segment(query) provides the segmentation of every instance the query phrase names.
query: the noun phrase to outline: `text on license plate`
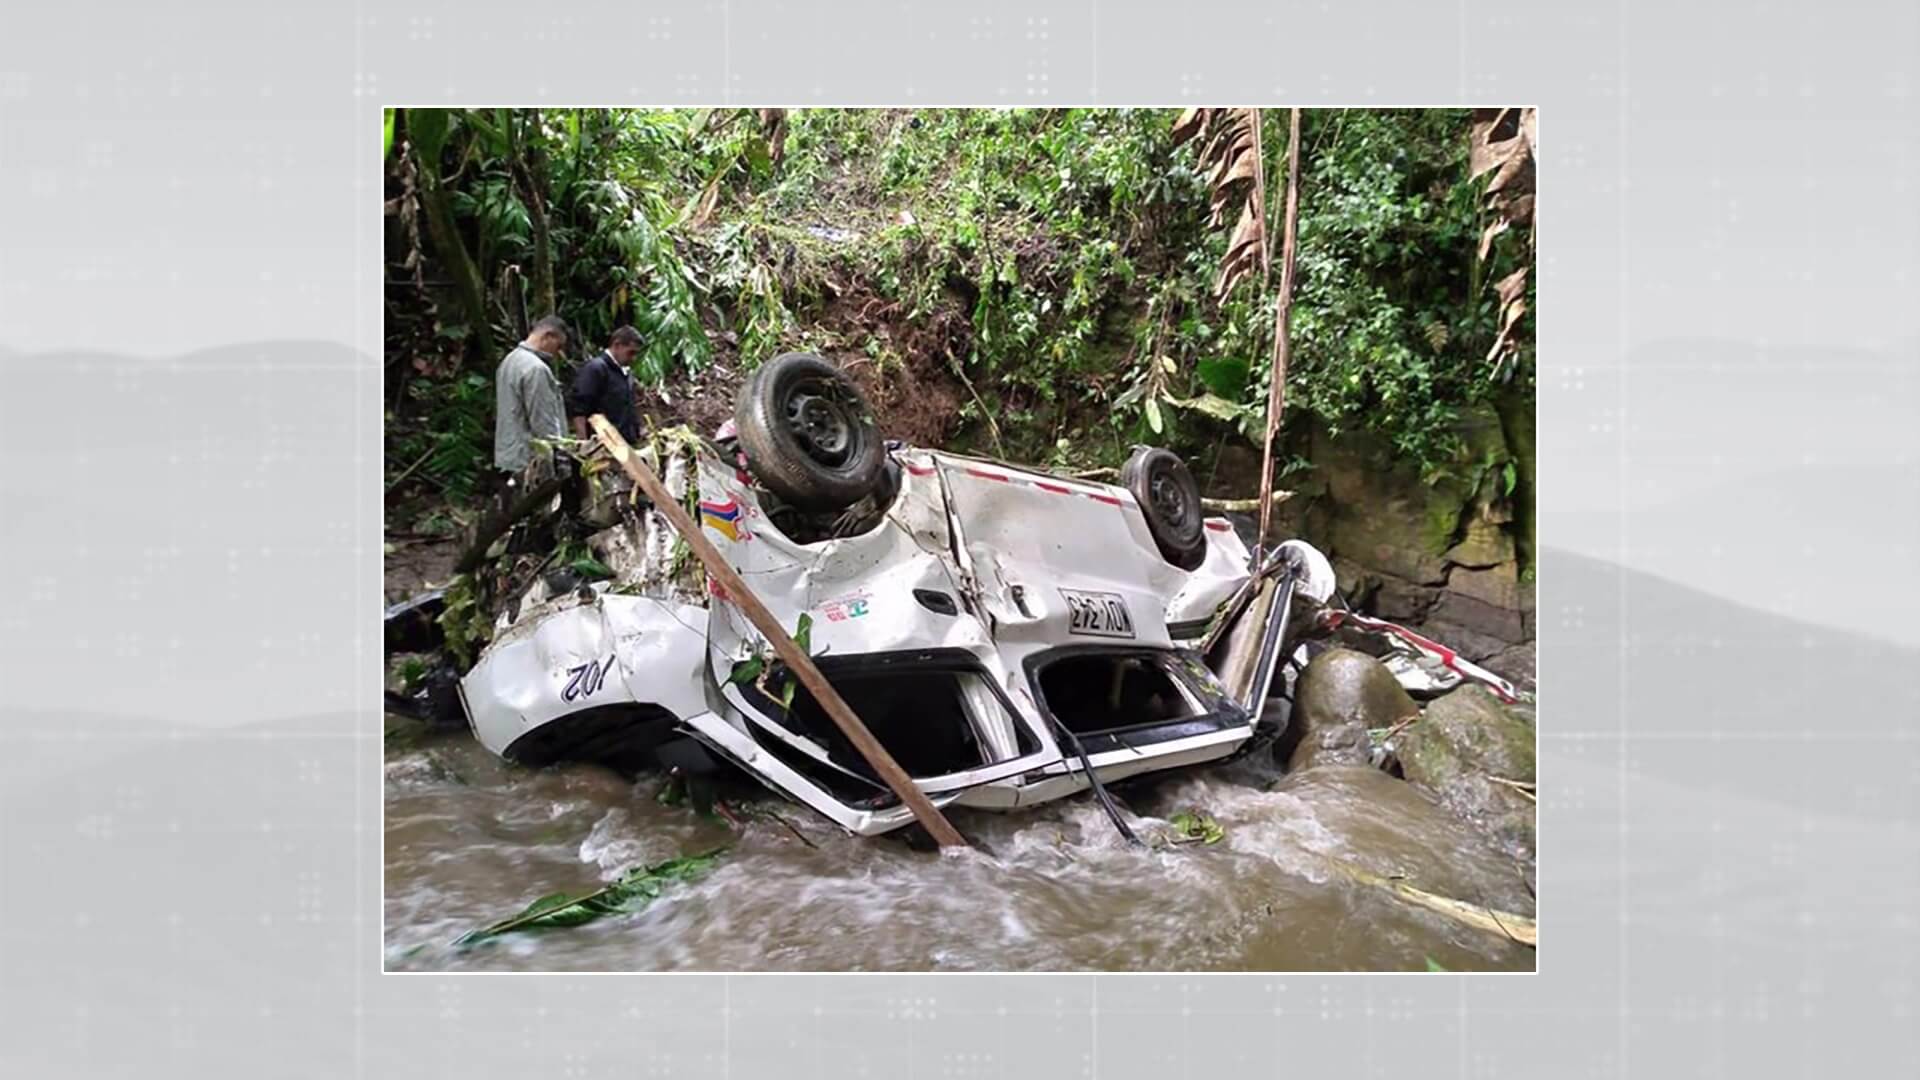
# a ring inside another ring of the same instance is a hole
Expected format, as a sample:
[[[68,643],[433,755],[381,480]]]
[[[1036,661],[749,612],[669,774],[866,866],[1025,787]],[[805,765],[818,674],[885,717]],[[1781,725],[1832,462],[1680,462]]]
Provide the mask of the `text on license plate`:
[[[1135,638],[1135,631],[1126,603],[1119,594],[1061,589],[1070,613],[1069,631],[1073,634],[1106,637]]]

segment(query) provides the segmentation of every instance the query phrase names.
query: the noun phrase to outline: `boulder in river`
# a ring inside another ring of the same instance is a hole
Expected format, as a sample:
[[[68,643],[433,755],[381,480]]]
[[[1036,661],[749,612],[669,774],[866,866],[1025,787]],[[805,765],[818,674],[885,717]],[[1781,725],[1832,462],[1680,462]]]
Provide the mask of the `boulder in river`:
[[[1317,764],[1367,764],[1370,751],[1368,728],[1387,728],[1420,711],[1390,671],[1375,658],[1353,650],[1337,648],[1321,653],[1309,662],[1295,684],[1295,701],[1288,730],[1275,752],[1292,772]]]
[[[1534,846],[1534,803],[1505,781],[1530,785],[1535,779],[1535,739],[1533,727],[1482,686],[1466,685],[1428,704],[1421,719],[1397,736],[1395,749],[1404,777],[1460,815],[1488,830],[1505,850],[1519,858],[1531,858]]]

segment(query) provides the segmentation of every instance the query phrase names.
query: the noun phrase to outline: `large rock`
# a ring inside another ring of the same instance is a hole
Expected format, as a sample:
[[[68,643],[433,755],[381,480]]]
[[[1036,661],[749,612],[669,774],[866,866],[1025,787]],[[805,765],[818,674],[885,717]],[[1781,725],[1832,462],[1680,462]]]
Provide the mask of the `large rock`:
[[[1374,658],[1353,650],[1334,648],[1315,656],[1297,679],[1290,725],[1275,753],[1292,771],[1323,763],[1366,764],[1370,755],[1369,728],[1387,728],[1419,711],[1389,670]]]
[[[1495,605],[1472,595],[1449,588],[1442,591],[1428,614],[1430,621],[1461,627],[1497,640],[1500,644],[1491,651],[1525,640],[1525,619],[1521,608]],[[1458,578],[1463,571],[1456,570],[1453,575]],[[1442,638],[1443,644],[1455,644]]]
[[[1536,645],[1530,640],[1521,644],[1513,645],[1480,661],[1481,665],[1506,678],[1522,691],[1531,692],[1536,689],[1536,672],[1537,668]]]
[[[1384,577],[1372,599],[1372,610],[1381,618],[1405,624],[1416,624],[1424,619],[1434,603],[1438,590],[1391,577]]]
[[[1517,858],[1531,859],[1534,846],[1534,803],[1509,786],[1492,782],[1497,779],[1529,783],[1535,780],[1535,740],[1533,727],[1508,709],[1487,689],[1470,683],[1430,703],[1420,719],[1395,738],[1395,751],[1405,778],[1466,819],[1488,831],[1502,847]]]
[[[1520,583],[1517,564],[1510,562],[1483,569],[1456,567],[1449,574],[1447,588],[1454,593],[1475,599],[1494,607],[1513,612],[1518,626],[1518,613],[1526,606],[1528,590]]]
[[[1516,562],[1516,545],[1513,537],[1502,523],[1483,516],[1474,519],[1467,524],[1463,538],[1445,552],[1445,560],[1459,567],[1483,569]]]

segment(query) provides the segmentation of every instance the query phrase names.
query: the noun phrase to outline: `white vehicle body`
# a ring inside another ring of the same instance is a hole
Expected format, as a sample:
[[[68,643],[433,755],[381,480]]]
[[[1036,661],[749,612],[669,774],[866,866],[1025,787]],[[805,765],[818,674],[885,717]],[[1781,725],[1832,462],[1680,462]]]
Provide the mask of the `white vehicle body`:
[[[816,661],[933,802],[1011,808],[1062,797],[1089,786],[1077,752],[1045,705],[1042,673],[1058,663],[1080,683],[1102,675],[1151,686],[1153,720],[1100,729],[1080,720],[1077,739],[1101,781],[1228,757],[1253,735],[1253,719],[1223,691],[1195,653],[1177,646],[1169,626],[1193,637],[1247,577],[1248,552],[1225,519],[1207,520],[1207,558],[1190,573],[1161,558],[1134,497],[1125,488],[1070,480],[929,450],[895,450],[901,484],[882,522],[861,535],[798,545],[768,523],[757,489],[715,452],[693,454],[701,527],[785,627],[808,615]],[[460,684],[472,730],[489,750],[518,760],[635,756],[680,731],[856,834],[883,833],[912,819],[802,699],[787,709],[752,684],[730,681],[736,664],[763,650],[759,635],[724,597],[677,597],[661,586],[634,595],[602,585],[532,604],[501,630]]]
[[[821,670],[933,803],[1007,809],[1058,799],[1107,781],[1226,758],[1255,737],[1255,718],[1227,693],[1193,647],[1221,606],[1248,583],[1250,554],[1225,518],[1205,519],[1206,555],[1191,572],[1161,557],[1139,504],[1127,488],[1077,481],[927,449],[894,450],[900,486],[880,523],[858,535],[801,545],[774,528],[745,473],[704,443],[699,451],[668,463],[666,484],[679,493],[696,484],[697,518],[705,533],[784,627],[810,620],[810,650]],[[461,698],[476,737],[495,754],[533,764],[573,757],[633,766],[670,760],[670,744],[687,737],[855,834],[878,834],[910,823],[910,815],[801,689],[787,706],[751,680],[735,681],[736,666],[766,651],[759,634],[724,596],[674,587],[671,533],[658,511],[647,510],[643,522],[608,531],[616,580],[521,606],[461,681]],[[1325,603],[1334,589],[1325,557],[1297,540],[1301,553],[1300,593]]]

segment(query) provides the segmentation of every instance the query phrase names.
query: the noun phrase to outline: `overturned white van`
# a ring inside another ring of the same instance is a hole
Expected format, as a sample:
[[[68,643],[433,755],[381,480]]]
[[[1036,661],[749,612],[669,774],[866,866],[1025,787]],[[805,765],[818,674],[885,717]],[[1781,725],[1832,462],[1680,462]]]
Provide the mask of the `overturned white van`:
[[[853,384],[821,358],[794,353],[767,363],[743,389],[735,422],[711,440],[684,437],[656,459],[671,492],[683,494],[703,530],[783,625],[800,631],[820,670],[933,803],[1009,809],[1064,797],[1098,783],[1225,758],[1277,733],[1278,716],[1260,716],[1277,662],[1295,647],[1283,638],[1292,596],[1325,605],[1335,590],[1325,558],[1298,540],[1280,546],[1253,575],[1248,550],[1225,518],[1203,518],[1197,487],[1174,454],[1141,447],[1112,486],[937,451],[881,444]],[[694,770],[724,760],[856,834],[877,834],[911,823],[911,816],[796,680],[787,679],[745,617],[703,575],[657,511],[638,507],[593,539],[614,579],[553,589],[541,583],[507,615],[459,688],[474,734],[492,751],[528,765],[583,758],[634,770],[654,763]],[[1225,686],[1218,670],[1233,620],[1263,622],[1235,636],[1255,642]],[[1446,666],[1407,664],[1410,679],[1447,678]],[[1269,579],[1278,601],[1249,603]],[[796,527],[802,518],[833,523],[823,530]]]

